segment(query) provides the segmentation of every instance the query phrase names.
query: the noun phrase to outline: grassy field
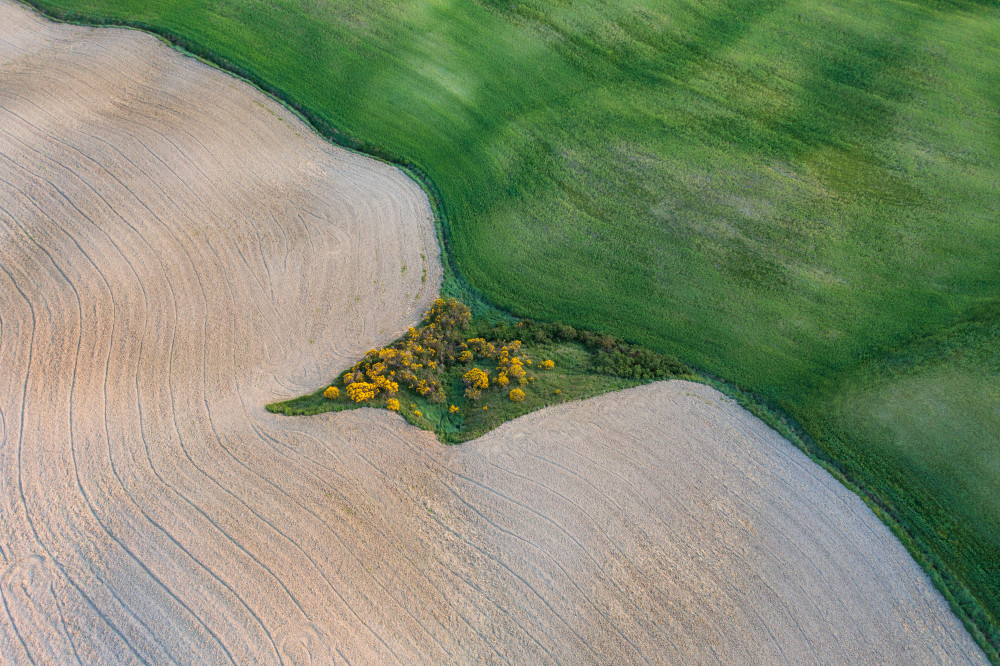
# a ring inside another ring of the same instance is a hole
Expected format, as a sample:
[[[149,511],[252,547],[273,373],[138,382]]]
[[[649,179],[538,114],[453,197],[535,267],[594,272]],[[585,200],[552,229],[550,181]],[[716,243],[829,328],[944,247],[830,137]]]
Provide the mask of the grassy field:
[[[1000,529],[1000,405],[1000,316],[985,322],[964,323],[923,339],[901,352],[868,361],[843,377],[841,386],[827,395],[814,396],[804,411],[815,416],[810,429],[820,435],[827,449],[849,473],[866,485],[879,488],[922,549],[930,549],[931,561],[947,562],[951,572],[932,571],[932,576],[955,576],[972,590],[986,591],[986,598],[995,605],[1000,583],[997,575]],[[974,614],[974,600],[960,594],[957,603],[965,603]]]
[[[409,2],[270,0],[32,0],[49,10],[144,22],[207,49],[313,112],[318,119],[425,172],[441,197],[451,255],[464,277],[496,304],[517,314],[606,331],[666,352],[730,380],[794,417],[823,450],[882,502],[965,619],[989,634],[984,644],[1000,647],[1000,546],[997,367],[988,332],[1000,309],[1000,8],[988,2],[864,2],[635,0]]]

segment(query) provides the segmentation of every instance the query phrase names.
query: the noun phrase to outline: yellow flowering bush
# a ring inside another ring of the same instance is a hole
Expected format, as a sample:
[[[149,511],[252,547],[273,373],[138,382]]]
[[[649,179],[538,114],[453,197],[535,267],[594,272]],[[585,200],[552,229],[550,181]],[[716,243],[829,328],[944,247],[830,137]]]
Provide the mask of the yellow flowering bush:
[[[477,399],[481,397],[482,390],[488,388],[489,384],[488,373],[480,368],[474,368],[463,374],[463,380],[467,386],[466,391],[466,396],[472,399]]]
[[[361,383],[375,385],[375,395],[383,393],[391,396],[397,393],[401,384],[434,402],[445,402],[445,394],[439,380],[440,375],[455,358],[468,350],[468,346],[457,337],[457,331],[468,327],[471,313],[467,307],[455,299],[436,299],[419,328],[410,327],[405,337],[400,341],[380,350],[371,350],[343,377],[345,386]],[[367,395],[369,391],[359,391],[359,395]]]
[[[463,329],[467,327],[471,319],[471,312],[469,308],[454,298],[447,300],[438,298],[434,301],[431,308],[426,316],[435,327],[450,329],[455,328]]]
[[[354,401],[360,403],[372,399],[376,396],[378,390],[375,384],[363,382],[355,382],[347,386],[346,390],[350,398]]]
[[[383,392],[391,396],[396,394],[399,388],[398,383],[390,380],[384,376],[376,375],[373,382],[379,392]]]
[[[513,358],[505,371],[509,377],[520,380],[527,374],[519,358]]]
[[[525,388],[535,379],[526,372],[534,365],[543,370],[551,370],[555,364],[549,359],[535,363],[522,349],[522,340],[507,340],[502,333],[505,325],[497,325],[482,337],[469,338],[461,332],[469,328],[471,313],[467,307],[455,299],[436,299],[419,326],[409,328],[402,339],[384,348],[369,350],[364,357],[342,376],[343,390],[352,401],[362,403],[383,396],[385,407],[393,411],[400,411],[400,392],[411,398],[415,394],[435,403],[448,404],[445,389],[457,375],[463,380],[466,398],[479,401],[487,390],[506,391],[511,402],[520,402],[527,398]],[[331,400],[339,397],[342,390],[330,385],[323,394]],[[455,405],[448,405],[448,414],[458,414],[461,410]],[[487,360],[496,369],[472,366],[478,361],[481,366]],[[408,413],[423,416],[411,402]]]
[[[482,358],[493,358],[498,354],[494,344],[482,338],[474,338],[466,341],[468,348],[472,350],[474,353]]]

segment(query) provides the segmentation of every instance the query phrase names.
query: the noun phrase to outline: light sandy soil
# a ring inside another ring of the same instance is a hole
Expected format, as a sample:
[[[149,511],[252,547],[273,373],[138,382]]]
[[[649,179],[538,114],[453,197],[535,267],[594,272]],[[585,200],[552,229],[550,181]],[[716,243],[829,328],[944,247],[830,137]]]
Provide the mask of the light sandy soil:
[[[709,387],[681,382],[661,383],[528,415],[470,444],[449,448],[388,412],[368,411],[294,419],[266,414],[263,403],[313,389],[369,347],[388,341],[417,319],[439,287],[440,265],[427,199],[395,168],[324,145],[284,109],[243,85],[135,32],[58,26],[0,0],[0,660],[4,663],[397,663],[983,662],[982,655],[901,545],[861,502],[777,435]]]

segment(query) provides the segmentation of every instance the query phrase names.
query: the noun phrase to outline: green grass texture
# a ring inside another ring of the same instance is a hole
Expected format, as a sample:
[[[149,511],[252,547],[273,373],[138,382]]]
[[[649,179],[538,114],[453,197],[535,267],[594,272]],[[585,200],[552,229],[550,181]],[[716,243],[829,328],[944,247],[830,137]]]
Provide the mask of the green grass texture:
[[[425,179],[440,214],[451,268],[495,305],[515,314],[607,332],[667,353],[735,384],[789,415],[850,482],[864,487],[994,660],[1000,643],[1000,498],[996,336],[990,326],[1000,315],[1000,10],[994,2],[814,0],[337,0],[30,0],[55,15],[74,19],[125,21],[151,28],[282,95],[329,135],[335,127],[342,141],[402,162]]]

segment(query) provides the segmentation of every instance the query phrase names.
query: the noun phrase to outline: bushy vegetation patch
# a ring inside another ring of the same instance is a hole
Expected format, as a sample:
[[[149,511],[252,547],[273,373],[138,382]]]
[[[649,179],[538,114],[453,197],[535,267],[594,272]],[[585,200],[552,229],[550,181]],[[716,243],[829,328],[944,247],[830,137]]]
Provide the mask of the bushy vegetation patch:
[[[691,370],[675,357],[659,353],[642,346],[630,344],[620,338],[607,334],[597,334],[560,323],[540,323],[528,318],[505,327],[497,325],[487,334],[492,336],[515,335],[540,344],[577,341],[593,353],[592,369],[595,373],[631,379],[648,381],[667,378],[692,377]]]
[[[369,351],[364,358],[325,387],[307,396],[267,405],[269,411],[291,415],[304,415],[369,406],[398,412],[416,426],[433,431],[445,442],[458,442],[477,437],[511,419],[552,404],[584,398],[658,379],[694,377],[690,370],[675,359],[628,344],[614,336],[598,335],[566,326],[525,321],[515,323],[473,320],[469,308],[456,299],[437,299],[419,326],[410,329],[404,337],[385,348]]]

